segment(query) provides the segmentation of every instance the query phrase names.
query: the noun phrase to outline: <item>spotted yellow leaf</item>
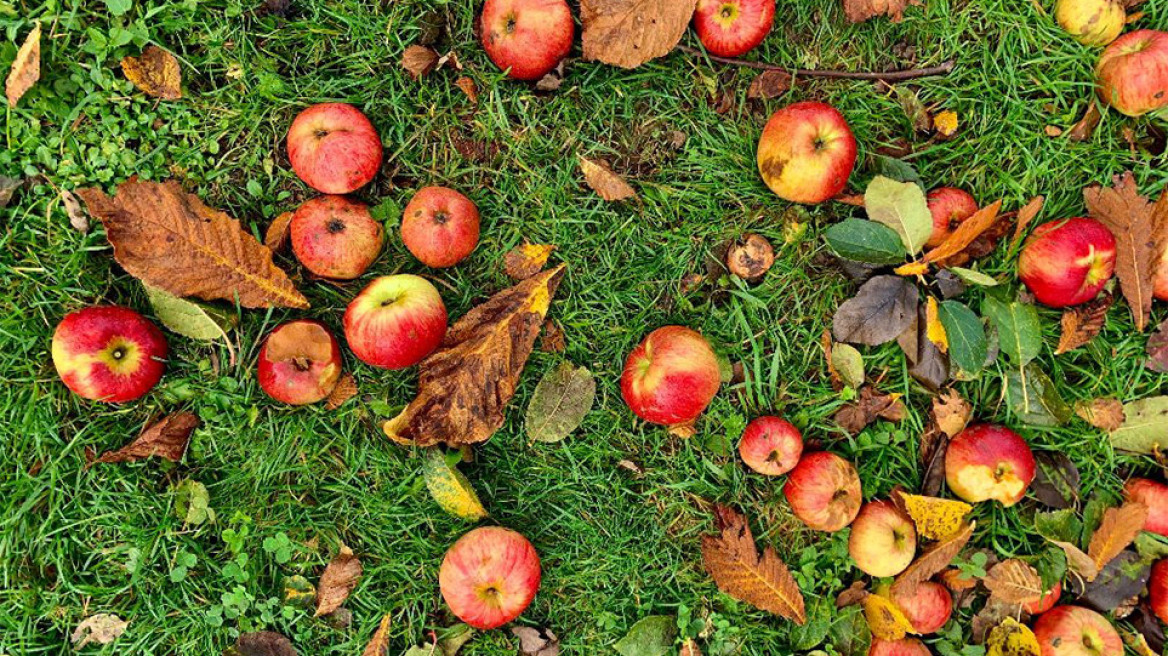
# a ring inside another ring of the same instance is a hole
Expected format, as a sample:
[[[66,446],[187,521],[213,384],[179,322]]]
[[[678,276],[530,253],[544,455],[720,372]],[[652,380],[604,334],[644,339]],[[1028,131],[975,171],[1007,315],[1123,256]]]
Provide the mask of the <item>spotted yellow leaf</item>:
[[[923,275],[929,271],[929,264],[924,262],[909,262],[894,269],[895,274],[906,277]]]
[[[933,117],[934,128],[942,137],[952,137],[957,131],[959,122],[957,113],[951,110],[945,110],[938,113]]]
[[[972,505],[959,501],[899,492],[895,494],[904,510],[914,521],[918,535],[924,538],[934,540],[943,540],[959,532],[964,526],[964,519],[972,509]]]
[[[999,625],[992,629],[986,640],[986,656],[1039,656],[1042,651],[1035,635],[1030,628],[1010,617],[1006,617]]]
[[[903,611],[888,597],[886,589],[867,595],[862,602],[864,613],[873,638],[890,641],[900,640],[908,634],[913,632],[911,623]]]
[[[928,340],[934,344],[941,352],[948,353],[948,340],[947,333],[939,317],[939,310],[937,301],[934,297],[930,296],[927,301],[926,310],[926,333]]]
[[[436,447],[425,449],[423,469],[424,480],[432,497],[444,511],[459,518],[472,521],[486,517],[487,513],[473,488],[465,476],[456,467],[449,465],[442,451]]]

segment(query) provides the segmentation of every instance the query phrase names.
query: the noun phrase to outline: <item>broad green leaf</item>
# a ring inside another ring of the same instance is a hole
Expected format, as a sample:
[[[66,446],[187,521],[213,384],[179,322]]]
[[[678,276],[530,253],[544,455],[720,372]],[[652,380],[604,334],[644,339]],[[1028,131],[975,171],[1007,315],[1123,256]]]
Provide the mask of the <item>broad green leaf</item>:
[[[203,305],[175,296],[164,290],[143,284],[148,299],[156,315],[165,327],[178,334],[194,339],[205,341],[226,340],[226,332],[231,326],[230,320],[225,317],[217,317]]]
[[[614,649],[623,656],[664,656],[672,651],[673,645],[677,632],[676,619],[672,616],[660,615],[646,617],[640,620],[630,628],[628,634],[614,645]]]
[[[872,168],[874,173],[901,182],[909,182],[924,187],[919,173],[913,165],[903,160],[881,155],[875,153],[872,157]]]
[[[105,0],[105,3],[111,14],[116,17],[120,17],[129,11],[132,6],[132,0]]]
[[[948,267],[948,270],[966,283],[981,286],[996,286],[1000,282],[987,274],[975,270],[962,267]]]
[[[1057,426],[1066,423],[1073,414],[1071,407],[1063,400],[1056,387],[1047,374],[1034,362],[1023,367],[1007,371],[1005,380],[1007,401],[1015,414],[1023,423],[1040,426]]]
[[[1036,513],[1034,519],[1036,531],[1040,535],[1048,540],[1066,542],[1073,544],[1078,544],[1082,535],[1083,529],[1082,521],[1078,517],[1075,511],[1071,509],[1063,509],[1052,511]]]
[[[865,190],[865,207],[870,219],[889,227],[899,235],[907,253],[913,255],[920,252],[931,234],[933,227],[931,214],[928,209],[924,193],[920,186],[910,182],[899,182],[883,176],[876,176]]]
[[[1005,303],[991,298],[986,298],[983,307],[984,314],[992,320],[998,332],[1001,351],[1006,352],[1016,366],[1023,367],[1039,355],[1042,344],[1041,330],[1037,310],[1031,305],[1018,302]]]
[[[1113,447],[1121,450],[1152,455],[1157,449],[1161,451],[1168,450],[1168,396],[1157,396],[1134,401],[1124,405],[1124,423],[1110,435]]]
[[[880,223],[861,219],[846,219],[829,227],[825,232],[825,238],[832,251],[841,258],[870,264],[885,265],[903,262],[905,258],[903,245],[899,236],[894,230]]]
[[[526,413],[526,432],[532,440],[543,442],[557,442],[564,439],[576,429],[593,406],[595,391],[595,380],[587,368],[574,366],[571,362],[563,362],[555,368],[547,372],[536,387]]]
[[[950,360],[962,370],[971,374],[979,372],[984,366],[988,351],[988,342],[982,321],[975,313],[962,303],[952,300],[948,300],[941,303],[938,309],[939,317],[948,338]]]
[[[834,343],[831,348],[831,358],[832,366],[844,383],[849,387],[856,389],[863,385],[865,378],[865,369],[862,356],[856,348],[848,344],[842,343]]]
[[[463,474],[456,467],[449,465],[439,447],[425,448],[423,470],[425,482],[430,494],[443,510],[456,517],[467,520],[477,520],[486,517],[487,513],[472,486]]]

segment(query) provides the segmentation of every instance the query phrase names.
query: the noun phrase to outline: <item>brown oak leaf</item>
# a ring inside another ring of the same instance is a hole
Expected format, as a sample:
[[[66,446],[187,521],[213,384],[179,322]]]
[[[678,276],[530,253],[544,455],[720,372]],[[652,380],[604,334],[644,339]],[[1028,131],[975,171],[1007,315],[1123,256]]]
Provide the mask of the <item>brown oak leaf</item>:
[[[391,614],[386,614],[382,619],[377,629],[362,653],[362,656],[386,656],[389,644],[389,630],[392,618]]]
[[[963,251],[998,221],[1002,201],[998,200],[994,203],[981,209],[959,224],[957,228],[942,243],[925,254],[923,261],[928,263],[941,262]]]
[[[1061,319],[1061,334],[1055,354],[1060,355],[1090,343],[1101,331],[1105,325],[1107,312],[1113,304],[1114,298],[1110,293],[1104,292],[1096,298],[1084,304],[1068,308],[1064,312]]]
[[[186,411],[169,415],[146,427],[135,440],[118,450],[106,452],[97,458],[97,462],[109,463],[122,462],[133,462],[153,456],[158,456],[174,462],[181,460],[188,446],[191,434],[200,424],[199,417]]]
[[[1042,581],[1036,569],[1030,565],[1020,560],[1011,558],[998,563],[991,568],[983,579],[983,583],[993,596],[1002,601],[1013,604],[1024,604],[1040,599],[1045,591]]]
[[[504,257],[504,269],[507,276],[515,280],[522,280],[532,277],[541,271],[546,264],[550,255],[555,249],[554,245],[524,243],[511,249]]]
[[[954,437],[966,427],[972,414],[972,406],[954,389],[946,389],[932,399],[932,414],[939,429],[949,437]]]
[[[748,88],[747,95],[748,99],[758,99],[767,100],[775,98],[787,92],[792,85],[793,79],[791,75],[784,71],[771,69],[763,72],[756,76]]]
[[[735,598],[782,617],[788,618],[801,625],[805,623],[806,616],[803,596],[790,572],[773,548],[769,547],[759,554],[750,529],[744,516],[730,508],[718,505],[714,507],[715,519],[720,535],[703,535],[701,547],[703,564],[721,591]]]
[[[148,95],[166,100],[176,100],[182,97],[181,83],[182,78],[178,60],[169,52],[155,45],[148,45],[139,57],[125,56],[121,61],[121,67],[125,76],[134,86]]]
[[[352,375],[348,373],[344,373],[340,378],[324,403],[327,410],[334,410],[338,408],[358,393],[358,388],[355,380]]]
[[[40,45],[41,29],[38,21],[26,37],[18,51],[11,65],[9,74],[6,79],[6,96],[10,107],[15,107],[22,96],[40,79]]]
[[[860,389],[859,396],[855,403],[849,404],[840,409],[835,415],[835,421],[843,428],[853,435],[857,434],[879,417],[890,421],[897,422],[903,419],[906,409],[900,398],[901,394],[888,394],[878,391],[871,385],[866,385]]]
[[[411,45],[403,52],[401,65],[413,79],[417,80],[433,71],[437,66],[439,59],[439,54],[429,47],[418,45]]]
[[[972,537],[976,522],[971,521],[961,530],[946,539],[937,542],[922,552],[897,578],[892,586],[892,590],[897,593],[910,593],[921,583],[931,578],[948,567],[953,560],[962,550]]]
[[[1110,508],[1106,510],[1098,529],[1094,533],[1088,546],[1087,554],[1100,571],[1133,542],[1136,537],[1143,529],[1148,516],[1148,507],[1141,503],[1129,501],[1117,508]]]
[[[327,566],[321,578],[317,593],[315,617],[319,617],[336,611],[344,602],[355,587],[362,573],[362,566],[360,561],[350,548],[342,544],[339,552]]]
[[[670,53],[683,36],[695,10],[697,0],[581,0],[580,7],[584,59],[595,60],[625,68],[634,68],[648,61]]]
[[[1044,204],[1045,200],[1043,196],[1035,196],[1022,208],[1018,211],[1015,223],[1013,236],[1011,242],[1011,249],[1015,248],[1025,233],[1026,230],[1040,212]]]
[[[205,300],[228,300],[250,308],[279,306],[306,309],[310,304],[293,285],[284,272],[273,264],[271,251],[242,229],[236,219],[207,206],[196,196],[186,193],[177,181],[157,182],[141,181],[134,177],[120,185],[112,198],[96,187],[76,190],[91,215],[98,217],[104,224],[117,261],[127,272],[149,284],[181,297],[195,297]]]
[[[283,212],[276,217],[269,225],[265,233],[264,241],[264,245],[273,252],[279,252],[286,246],[290,232],[290,224],[295,212]]]
[[[580,167],[588,186],[606,201],[619,201],[636,197],[636,192],[624,179],[605,164],[579,156]]]
[[[1076,404],[1075,411],[1078,416],[1091,425],[1102,430],[1109,432],[1117,430],[1123,423],[1125,419],[1125,415],[1122,402],[1116,399],[1102,398]]]
[[[907,0],[842,0],[846,17],[851,23],[859,23],[881,15],[887,15],[895,22],[900,22],[903,18],[903,12],[908,4],[919,4],[919,2]]]

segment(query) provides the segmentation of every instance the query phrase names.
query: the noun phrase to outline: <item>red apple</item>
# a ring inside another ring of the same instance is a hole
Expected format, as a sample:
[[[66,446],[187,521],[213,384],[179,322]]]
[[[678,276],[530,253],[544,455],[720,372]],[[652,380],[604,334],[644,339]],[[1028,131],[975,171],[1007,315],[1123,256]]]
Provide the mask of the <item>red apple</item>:
[[[1161,559],[1152,568],[1148,584],[1150,605],[1153,612],[1163,623],[1168,624],[1168,559]]]
[[[945,456],[945,468],[948,487],[961,499],[973,503],[995,499],[1008,508],[1022,499],[1036,472],[1035,460],[1030,448],[1022,437],[1008,428],[991,424],[978,424],[966,428],[951,440]]]
[[[850,462],[835,454],[821,451],[804,455],[796,467],[790,474],[784,488],[784,494],[795,515],[809,527],[816,530],[831,532],[837,531],[847,526],[856,518],[862,503],[861,483],[855,468]]]
[[[771,30],[775,12],[775,0],[699,0],[694,17],[694,27],[701,42],[710,53],[724,57],[738,57],[759,45]]]
[[[540,559],[535,549],[527,539],[516,531],[500,527],[479,527],[462,536],[446,553],[439,571],[439,583],[442,596],[454,615],[467,624],[479,630],[490,630],[514,620],[528,607],[537,592],[541,577]]]
[[[1153,282],[1153,294],[1155,298],[1164,301],[1168,301],[1168,241],[1166,241],[1163,247],[1160,260],[1156,269]]]
[[[348,304],[343,321],[345,337],[350,348],[361,361],[374,366],[390,369],[401,369],[417,364],[441,344],[447,330],[447,313],[439,292],[429,281],[414,275],[400,274],[376,278]]]
[[[111,403],[130,401],[143,396],[157,384],[163,375],[168,348],[165,337],[155,325],[140,314],[128,308],[116,306],[96,306],[69,313],[57,326],[52,339],[51,354],[58,375],[71,391],[87,399]]]
[[[802,453],[803,445],[801,433],[794,425],[776,416],[761,416],[750,422],[745,429],[739,444],[739,452],[746,465],[756,472],[769,476],[779,476],[792,470],[797,464]]]
[[[351,105],[340,103],[322,103],[306,108],[295,118],[287,134],[288,155],[294,172],[307,184],[320,192],[328,194],[347,194],[369,183],[380,168],[383,154],[381,141],[373,125],[361,111]]]
[[[415,194],[404,210],[401,227],[402,240],[407,249],[424,264],[431,267],[442,268],[454,266],[471,254],[478,242],[480,231],[480,217],[478,209],[471,200],[459,192],[443,187],[425,187]]]
[[[954,228],[979,210],[976,200],[966,191],[952,187],[942,187],[930,191],[926,197],[928,208],[931,214],[933,223],[933,230],[926,244],[930,248],[938,246],[942,243],[951,235]]]
[[[513,78],[521,80],[537,80],[555,68],[571,49],[574,33],[574,25],[570,9],[565,0],[486,0],[481,16],[481,37],[484,48],[490,59]]]
[[[1148,517],[1144,526],[1144,530],[1168,537],[1168,485],[1142,478],[1135,478],[1128,481],[1124,488],[1125,497],[1129,500],[1144,504],[1149,510]]]
[[[295,212],[289,226],[291,246],[297,259],[313,273],[321,277],[345,280],[357,278],[364,273],[380,253],[384,240],[384,232],[380,224],[373,219],[366,205],[342,196],[329,195],[315,198],[303,203]]]
[[[640,418],[651,423],[670,426],[683,424],[694,421],[711,402],[721,384],[719,368],[715,354],[708,342],[700,333],[682,326],[667,326],[654,330],[631,352],[626,361],[621,378],[622,397],[631,410]]]
[[[1051,609],[1057,603],[1061,596],[1062,592],[1062,587],[1060,582],[1055,582],[1051,589],[1037,600],[1023,604],[1024,610],[1032,615],[1039,615]]]
[[[1099,221],[1084,216],[1070,219],[1051,221],[1037,227],[1024,246],[1018,261],[1019,277],[1041,303],[1056,308],[1080,304],[1095,298],[1115,272],[1116,241],[1111,232]]]
[[[1095,69],[1097,92],[1101,100],[1127,116],[1138,116],[1163,109],[1168,103],[1168,32],[1156,30],[1142,29],[1125,34],[1114,41],[1104,50]]]
[[[311,320],[297,320],[282,324],[272,331],[265,340],[259,354],[258,381],[261,388],[275,400],[292,405],[312,404],[325,398],[333,391],[341,375],[342,363],[340,348],[337,341],[322,323]]]
[[[892,577],[904,571],[912,561],[916,552],[917,536],[913,520],[900,510],[890,501],[875,501],[864,504],[851,525],[848,548],[851,556],[860,570],[874,577]]]
[[[763,180],[774,193],[785,200],[807,204],[819,203],[838,195],[844,188],[856,162],[857,152],[856,142],[851,130],[841,113],[832,106],[819,102],[799,102],[778,110],[769,119],[762,133],[758,146],[757,161]]]
[[[902,611],[910,622],[914,633],[925,635],[936,633],[948,622],[952,612],[952,597],[948,589],[942,584],[931,581],[926,581],[907,592],[892,590],[892,600]]]
[[[1035,623],[1033,629],[1040,646],[1042,656],[1124,656],[1124,647],[1121,638],[1105,617],[1094,611],[1081,607],[1065,605],[1056,607],[1040,616]]]
[[[873,637],[867,656],[932,656],[929,650],[920,640],[913,638],[906,638],[894,641],[888,641]]]

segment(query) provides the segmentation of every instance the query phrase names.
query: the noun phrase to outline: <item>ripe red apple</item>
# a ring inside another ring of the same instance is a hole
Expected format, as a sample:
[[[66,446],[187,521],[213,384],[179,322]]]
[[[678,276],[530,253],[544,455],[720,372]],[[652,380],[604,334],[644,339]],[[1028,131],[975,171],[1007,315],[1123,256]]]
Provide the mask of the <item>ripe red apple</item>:
[[[1084,216],[1070,219],[1051,221],[1038,226],[1027,241],[1019,257],[1018,265],[1019,277],[1041,303],[1056,308],[1080,304],[1095,298],[1115,272],[1116,241],[1111,232],[1099,221]]]
[[[1040,616],[1035,623],[1033,629],[1041,649],[1041,656],[1124,656],[1124,647],[1121,638],[1105,617],[1094,611],[1082,607],[1065,605],[1056,607]]]
[[[859,512],[862,502],[861,482],[854,466],[842,457],[828,452],[821,451],[804,455],[796,467],[790,474],[784,488],[784,494],[795,515],[809,527],[816,530],[831,532],[837,531],[851,524]]]
[[[892,577],[902,572],[912,561],[916,552],[917,537],[914,522],[890,501],[874,501],[864,504],[852,523],[848,546],[850,554],[860,570],[874,577]]]
[[[1149,510],[1148,518],[1144,526],[1144,530],[1168,537],[1168,485],[1142,478],[1133,478],[1126,483],[1124,489],[1125,497],[1129,500],[1144,504]]]
[[[1026,612],[1036,616],[1046,612],[1056,605],[1060,598],[1062,593],[1062,587],[1060,582],[1055,582],[1051,589],[1044,594],[1040,599],[1024,604],[1023,607]]]
[[[531,543],[518,532],[497,526],[477,528],[462,536],[446,553],[439,571],[439,583],[442,596],[454,615],[467,624],[479,630],[490,630],[514,620],[528,607],[537,592],[541,577],[540,558]]]
[[[920,640],[913,638],[904,638],[900,640],[890,641],[873,638],[867,656],[932,656],[929,650]]]
[[[477,245],[480,232],[480,217],[478,209],[470,199],[455,190],[431,186],[419,190],[406,206],[402,217],[401,234],[404,245],[419,260],[428,267],[442,268],[454,266],[468,256]]]
[[[499,68],[507,71],[511,78],[522,80],[537,80],[555,68],[571,49],[574,33],[574,25],[569,6],[565,0],[486,0],[481,16],[481,39],[487,55]]]
[[[325,194],[347,194],[369,183],[380,168],[383,154],[381,141],[373,125],[361,111],[351,105],[340,103],[322,103],[306,108],[295,118],[287,134],[288,155],[294,172],[309,186]]]
[[[343,321],[345,337],[350,348],[361,361],[374,366],[390,369],[401,369],[417,364],[441,344],[447,330],[447,313],[439,292],[429,281],[414,275],[401,274],[381,277],[374,280],[351,301],[346,310]]]
[[[297,320],[282,324],[272,331],[265,340],[259,354],[258,379],[260,387],[275,400],[292,405],[312,404],[325,398],[333,391],[341,375],[342,363],[340,348],[338,342],[322,323],[311,320]]]
[[[1006,427],[990,424],[978,424],[965,429],[951,440],[945,458],[946,477],[949,488],[961,499],[973,503],[995,499],[1008,508],[1022,499],[1036,472],[1035,460],[1030,448],[1021,436]]]
[[[755,419],[748,424],[739,443],[739,452],[746,465],[756,472],[769,476],[779,476],[792,470],[799,461],[803,448],[802,435],[796,427],[787,421],[775,416],[763,416]]]
[[[1138,116],[1168,107],[1168,32],[1156,30],[1142,29],[1125,34],[1114,41],[1104,50],[1095,69],[1097,92],[1102,101],[1127,116]]]
[[[701,42],[710,53],[724,57],[738,57],[759,45],[771,30],[775,12],[775,0],[699,0],[694,17],[694,27]]]
[[[366,205],[343,196],[329,195],[311,199],[302,204],[295,212],[289,226],[292,250],[299,261],[313,273],[321,277],[345,280],[357,278],[364,273],[380,253],[384,240],[384,232],[380,224],[372,218]]]
[[[52,340],[51,351],[53,362],[60,378],[72,392],[87,399],[111,403],[118,403],[136,399],[144,395],[158,383],[164,373],[168,347],[165,337],[155,325],[140,314],[128,308],[116,306],[94,306],[70,313],[56,327]]]
[[[942,584],[930,580],[919,584],[909,592],[893,590],[892,601],[902,610],[909,621],[915,633],[925,635],[936,633],[948,622],[952,612],[952,597],[948,589]]]
[[[942,187],[930,191],[926,197],[927,205],[932,217],[933,225],[933,230],[926,244],[930,248],[938,246],[942,243],[951,235],[954,228],[979,210],[976,200],[966,191],[952,187]]]
[[[670,426],[688,423],[696,419],[712,401],[721,384],[719,368],[715,354],[708,342],[700,333],[682,326],[666,326],[654,330],[631,352],[626,361],[621,378],[622,397],[631,410],[640,418],[651,423]]]
[[[1161,559],[1152,568],[1148,584],[1150,605],[1153,612],[1163,623],[1168,624],[1168,559]]]
[[[757,161],[763,180],[774,193],[785,200],[807,204],[819,203],[838,195],[844,188],[856,162],[857,148],[853,134],[842,114],[833,107],[824,103],[811,101],[792,104],[775,112],[768,121],[762,133],[758,146]]]
[[[1164,301],[1168,301],[1168,241],[1164,245],[1160,260],[1156,270],[1153,282],[1153,294],[1155,298]]]

